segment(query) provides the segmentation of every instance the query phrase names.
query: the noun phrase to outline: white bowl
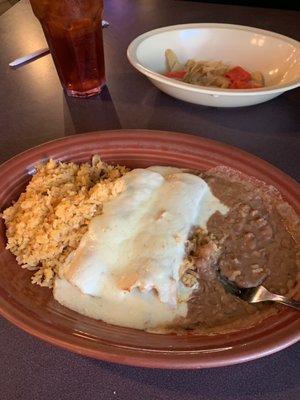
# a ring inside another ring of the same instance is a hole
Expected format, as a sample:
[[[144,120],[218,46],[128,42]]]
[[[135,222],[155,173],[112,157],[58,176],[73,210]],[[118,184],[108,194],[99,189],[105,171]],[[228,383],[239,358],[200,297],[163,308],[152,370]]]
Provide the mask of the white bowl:
[[[288,37],[268,31],[250,27],[227,24],[195,23],[165,27],[151,31],[137,37],[128,47],[127,54],[130,63],[143,74],[158,88],[173,97],[196,104],[219,107],[238,107],[252,105],[267,101],[287,91],[300,86],[300,43]],[[222,89],[188,84],[171,79],[162,75],[166,70],[165,51],[168,47],[174,50],[181,62],[185,62],[190,58],[198,60],[220,60],[233,66],[239,65],[251,71],[257,70],[263,73],[266,84],[265,88],[255,89]]]

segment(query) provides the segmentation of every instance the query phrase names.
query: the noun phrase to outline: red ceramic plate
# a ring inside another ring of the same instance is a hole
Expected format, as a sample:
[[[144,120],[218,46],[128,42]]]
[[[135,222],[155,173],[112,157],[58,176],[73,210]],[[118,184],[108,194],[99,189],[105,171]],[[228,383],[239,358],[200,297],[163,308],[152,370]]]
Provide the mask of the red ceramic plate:
[[[114,326],[84,317],[59,305],[53,298],[51,291],[31,284],[29,272],[21,269],[17,264],[13,255],[5,249],[5,228],[1,220],[0,243],[0,311],[3,316],[19,327],[31,334],[56,345],[81,354],[103,360],[145,367],[168,368],[199,368],[221,366],[243,362],[267,355],[295,343],[300,337],[300,315],[295,311],[286,309],[253,328],[230,334],[211,336],[195,336],[157,335],[131,329]],[[4,163],[0,168],[0,211],[10,205],[23,190],[30,177],[28,173],[37,162],[50,158],[80,162],[90,159],[91,155],[97,153],[105,160],[127,165],[131,167],[144,167],[155,164],[171,165],[203,170],[219,165],[227,165],[260,179],[278,188],[285,199],[300,213],[300,200],[298,184],[285,174],[263,161],[240,150],[212,141],[188,135],[155,131],[123,130],[73,136],[47,143],[25,152]]]

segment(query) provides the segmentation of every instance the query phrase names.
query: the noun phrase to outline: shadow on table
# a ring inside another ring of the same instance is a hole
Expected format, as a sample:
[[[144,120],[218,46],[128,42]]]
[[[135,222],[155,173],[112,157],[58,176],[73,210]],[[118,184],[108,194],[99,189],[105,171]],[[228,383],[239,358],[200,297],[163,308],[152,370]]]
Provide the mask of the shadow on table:
[[[147,120],[147,128],[183,132],[216,140],[241,148],[275,165],[296,179],[299,178],[299,116],[300,91],[294,91],[286,93],[268,102],[249,107],[233,108],[220,108],[206,107],[187,103],[173,98],[159,91],[151,96],[152,108]],[[285,160],[285,154],[289,154],[289,164]]]
[[[145,77],[129,72],[121,72],[113,75],[109,83],[123,127],[128,127],[154,129],[184,132],[203,136],[229,143],[253,151],[258,154],[255,150],[268,149],[265,142],[279,138],[283,135],[291,140],[297,139],[299,135],[299,112],[300,90],[292,90],[270,101],[249,107],[233,108],[218,108],[201,106],[178,100],[163,93],[153,86]]]
[[[107,86],[105,86],[99,95],[85,99],[70,97],[64,93],[63,108],[65,129],[66,135],[100,130],[113,129],[120,129],[121,127],[120,121],[118,115]]]
[[[0,371],[1,393],[1,400],[31,400],[35,399],[64,400],[196,400],[299,400],[300,385],[299,376],[300,344],[295,345],[276,354],[254,361],[243,364],[221,368],[201,370],[159,370],[130,367],[98,361],[65,351],[45,343],[27,334],[0,318],[0,352],[2,369]]]
[[[134,385],[132,382],[134,380],[141,393],[151,392],[151,388],[160,390],[164,394],[164,398],[169,398],[173,400],[181,399],[214,400],[220,399],[233,400],[253,400],[258,399],[263,400],[296,399],[296,394],[300,392],[300,385],[297,376],[297,364],[295,359],[295,355],[299,355],[300,345],[295,345],[283,352],[243,364],[221,368],[198,370],[184,370],[178,371],[149,369],[141,368],[127,367],[105,363],[104,369],[109,370],[111,374],[117,375],[116,381],[123,380],[131,381],[131,390]],[[291,363],[292,355],[294,356],[295,364]],[[92,362],[96,364],[100,362],[93,360]],[[134,400],[136,399],[133,395],[130,399]]]
[[[243,141],[242,134],[267,135],[271,134],[275,136],[286,132],[287,137],[298,137],[299,129],[299,111],[298,106],[300,99],[300,91],[294,91],[286,93],[270,101],[253,106],[236,108],[220,108],[200,106],[175,99],[161,92],[157,91],[155,98],[151,99],[154,111],[152,117],[149,118],[150,124],[149,129],[162,129],[175,130],[199,134],[203,136],[210,137],[220,140],[227,132],[236,133],[239,142]],[[176,109],[176,113],[166,112],[168,110]],[[270,119],[265,117],[270,115]]]

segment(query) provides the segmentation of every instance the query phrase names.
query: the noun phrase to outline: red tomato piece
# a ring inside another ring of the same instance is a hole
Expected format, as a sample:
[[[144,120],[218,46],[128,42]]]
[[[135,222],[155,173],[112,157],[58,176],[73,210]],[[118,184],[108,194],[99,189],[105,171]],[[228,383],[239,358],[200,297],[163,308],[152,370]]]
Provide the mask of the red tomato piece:
[[[225,74],[225,77],[229,78],[232,82],[237,81],[246,81],[246,82],[251,80],[251,74],[247,71],[242,68],[243,67],[237,66],[230,70]]]
[[[184,75],[185,77],[186,71],[172,71],[174,72],[169,72],[165,73],[165,76],[171,78],[179,79],[183,79]]]
[[[251,82],[244,81],[240,80],[235,80],[234,82],[233,80],[229,86],[230,89],[249,89],[253,88],[253,86]]]

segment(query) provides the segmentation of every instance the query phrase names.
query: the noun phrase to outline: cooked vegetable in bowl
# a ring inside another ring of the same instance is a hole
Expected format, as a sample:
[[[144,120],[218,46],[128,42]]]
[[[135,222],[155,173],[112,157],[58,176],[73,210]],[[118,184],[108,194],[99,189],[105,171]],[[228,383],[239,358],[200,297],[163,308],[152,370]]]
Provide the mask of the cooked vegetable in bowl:
[[[263,74],[260,71],[250,72],[239,66],[235,66],[233,67],[220,61],[198,61],[190,59],[184,64],[179,62],[176,54],[171,49],[167,49],[165,53],[167,67],[167,71],[164,76],[195,85],[216,87],[228,89],[253,89],[260,88],[265,86]]]

